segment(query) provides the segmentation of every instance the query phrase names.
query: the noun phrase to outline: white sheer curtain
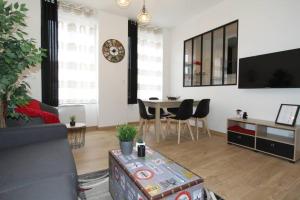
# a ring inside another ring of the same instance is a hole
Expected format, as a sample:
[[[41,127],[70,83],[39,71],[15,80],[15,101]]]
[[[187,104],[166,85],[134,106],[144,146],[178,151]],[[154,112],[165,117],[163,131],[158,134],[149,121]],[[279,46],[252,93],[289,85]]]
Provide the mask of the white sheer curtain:
[[[59,56],[58,54],[59,62],[59,100],[60,104],[86,104],[97,103],[98,97],[98,31],[97,22],[92,15],[91,12],[87,13],[76,10],[72,6],[60,5],[58,14],[59,24],[58,35],[59,33]]]
[[[138,98],[143,99],[147,99],[150,97],[157,97],[161,99],[162,97],[163,72],[163,38],[161,30],[151,28],[139,27],[138,32]]]

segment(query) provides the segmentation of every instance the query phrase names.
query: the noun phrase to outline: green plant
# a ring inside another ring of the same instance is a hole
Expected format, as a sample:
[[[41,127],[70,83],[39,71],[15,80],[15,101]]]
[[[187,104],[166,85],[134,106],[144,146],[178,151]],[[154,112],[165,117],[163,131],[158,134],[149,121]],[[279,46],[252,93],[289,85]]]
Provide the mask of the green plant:
[[[71,117],[70,115],[70,120],[71,122],[75,122],[76,118],[75,114],[74,116],[73,114]]]
[[[139,138],[135,141],[138,143],[143,143],[144,142],[142,138]]]
[[[121,142],[126,142],[133,141],[137,133],[137,131],[136,127],[128,125],[122,125],[117,127],[117,136]]]
[[[5,117],[17,119],[23,116],[15,112],[15,108],[18,106],[26,105],[30,99],[28,94],[29,86],[24,80],[31,69],[41,62],[43,57],[45,56],[45,50],[37,47],[35,40],[27,38],[27,33],[23,31],[26,26],[25,22],[27,9],[25,4],[13,3],[15,4],[9,4],[4,0],[0,0],[0,68],[1,66],[0,75],[0,127],[5,127]]]

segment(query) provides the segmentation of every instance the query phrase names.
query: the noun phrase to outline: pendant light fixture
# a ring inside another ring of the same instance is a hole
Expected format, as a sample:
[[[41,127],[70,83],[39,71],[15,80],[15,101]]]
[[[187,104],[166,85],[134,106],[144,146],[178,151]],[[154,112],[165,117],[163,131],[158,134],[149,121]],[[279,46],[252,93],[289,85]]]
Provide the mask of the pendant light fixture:
[[[119,7],[120,6],[122,8],[128,7],[130,4],[132,0],[116,0]]]
[[[145,2],[145,0],[143,0],[143,5],[142,9],[138,15],[137,16],[138,23],[142,25],[146,25],[146,24],[150,23],[151,19],[151,16],[146,9]]]

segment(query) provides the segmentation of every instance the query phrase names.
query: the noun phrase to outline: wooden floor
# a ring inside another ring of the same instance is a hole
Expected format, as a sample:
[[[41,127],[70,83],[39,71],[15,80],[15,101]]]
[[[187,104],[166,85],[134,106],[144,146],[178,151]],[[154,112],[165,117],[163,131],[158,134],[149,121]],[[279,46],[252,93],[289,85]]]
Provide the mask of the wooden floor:
[[[206,187],[216,192],[228,200],[300,200],[300,161],[294,164],[287,161],[231,145],[227,144],[225,136],[214,134],[209,138],[205,135],[201,135],[198,141],[192,142],[187,132],[184,136],[180,145],[177,145],[177,138],[175,134],[167,136],[166,140],[158,144],[155,143],[155,137],[150,133],[146,140],[147,145],[161,152],[194,172],[204,178]],[[81,174],[108,168],[108,150],[118,148],[118,141],[115,135],[115,129],[89,132],[86,136],[86,144],[84,148],[73,151],[75,157],[78,173]]]

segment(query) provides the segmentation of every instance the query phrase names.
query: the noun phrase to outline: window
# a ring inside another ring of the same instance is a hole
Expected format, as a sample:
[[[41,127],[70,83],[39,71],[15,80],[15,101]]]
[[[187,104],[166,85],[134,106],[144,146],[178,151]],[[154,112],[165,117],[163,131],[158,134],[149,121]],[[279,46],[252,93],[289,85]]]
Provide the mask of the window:
[[[59,53],[58,57],[59,61],[59,104],[83,104],[96,103],[98,98],[98,34],[97,21],[93,19],[93,17],[74,12],[66,11],[61,7],[58,14],[59,18],[59,26],[58,30],[59,42]]]
[[[163,75],[162,77],[163,69],[163,38],[161,30],[155,30],[148,28],[139,27],[138,30],[138,98],[143,99],[147,99],[150,97],[155,97],[162,98],[162,85],[163,79],[162,81]]]
[[[208,86],[229,85],[237,85],[237,70],[238,36],[238,20],[230,23],[185,41],[184,44],[184,58],[183,83],[184,87]]]

